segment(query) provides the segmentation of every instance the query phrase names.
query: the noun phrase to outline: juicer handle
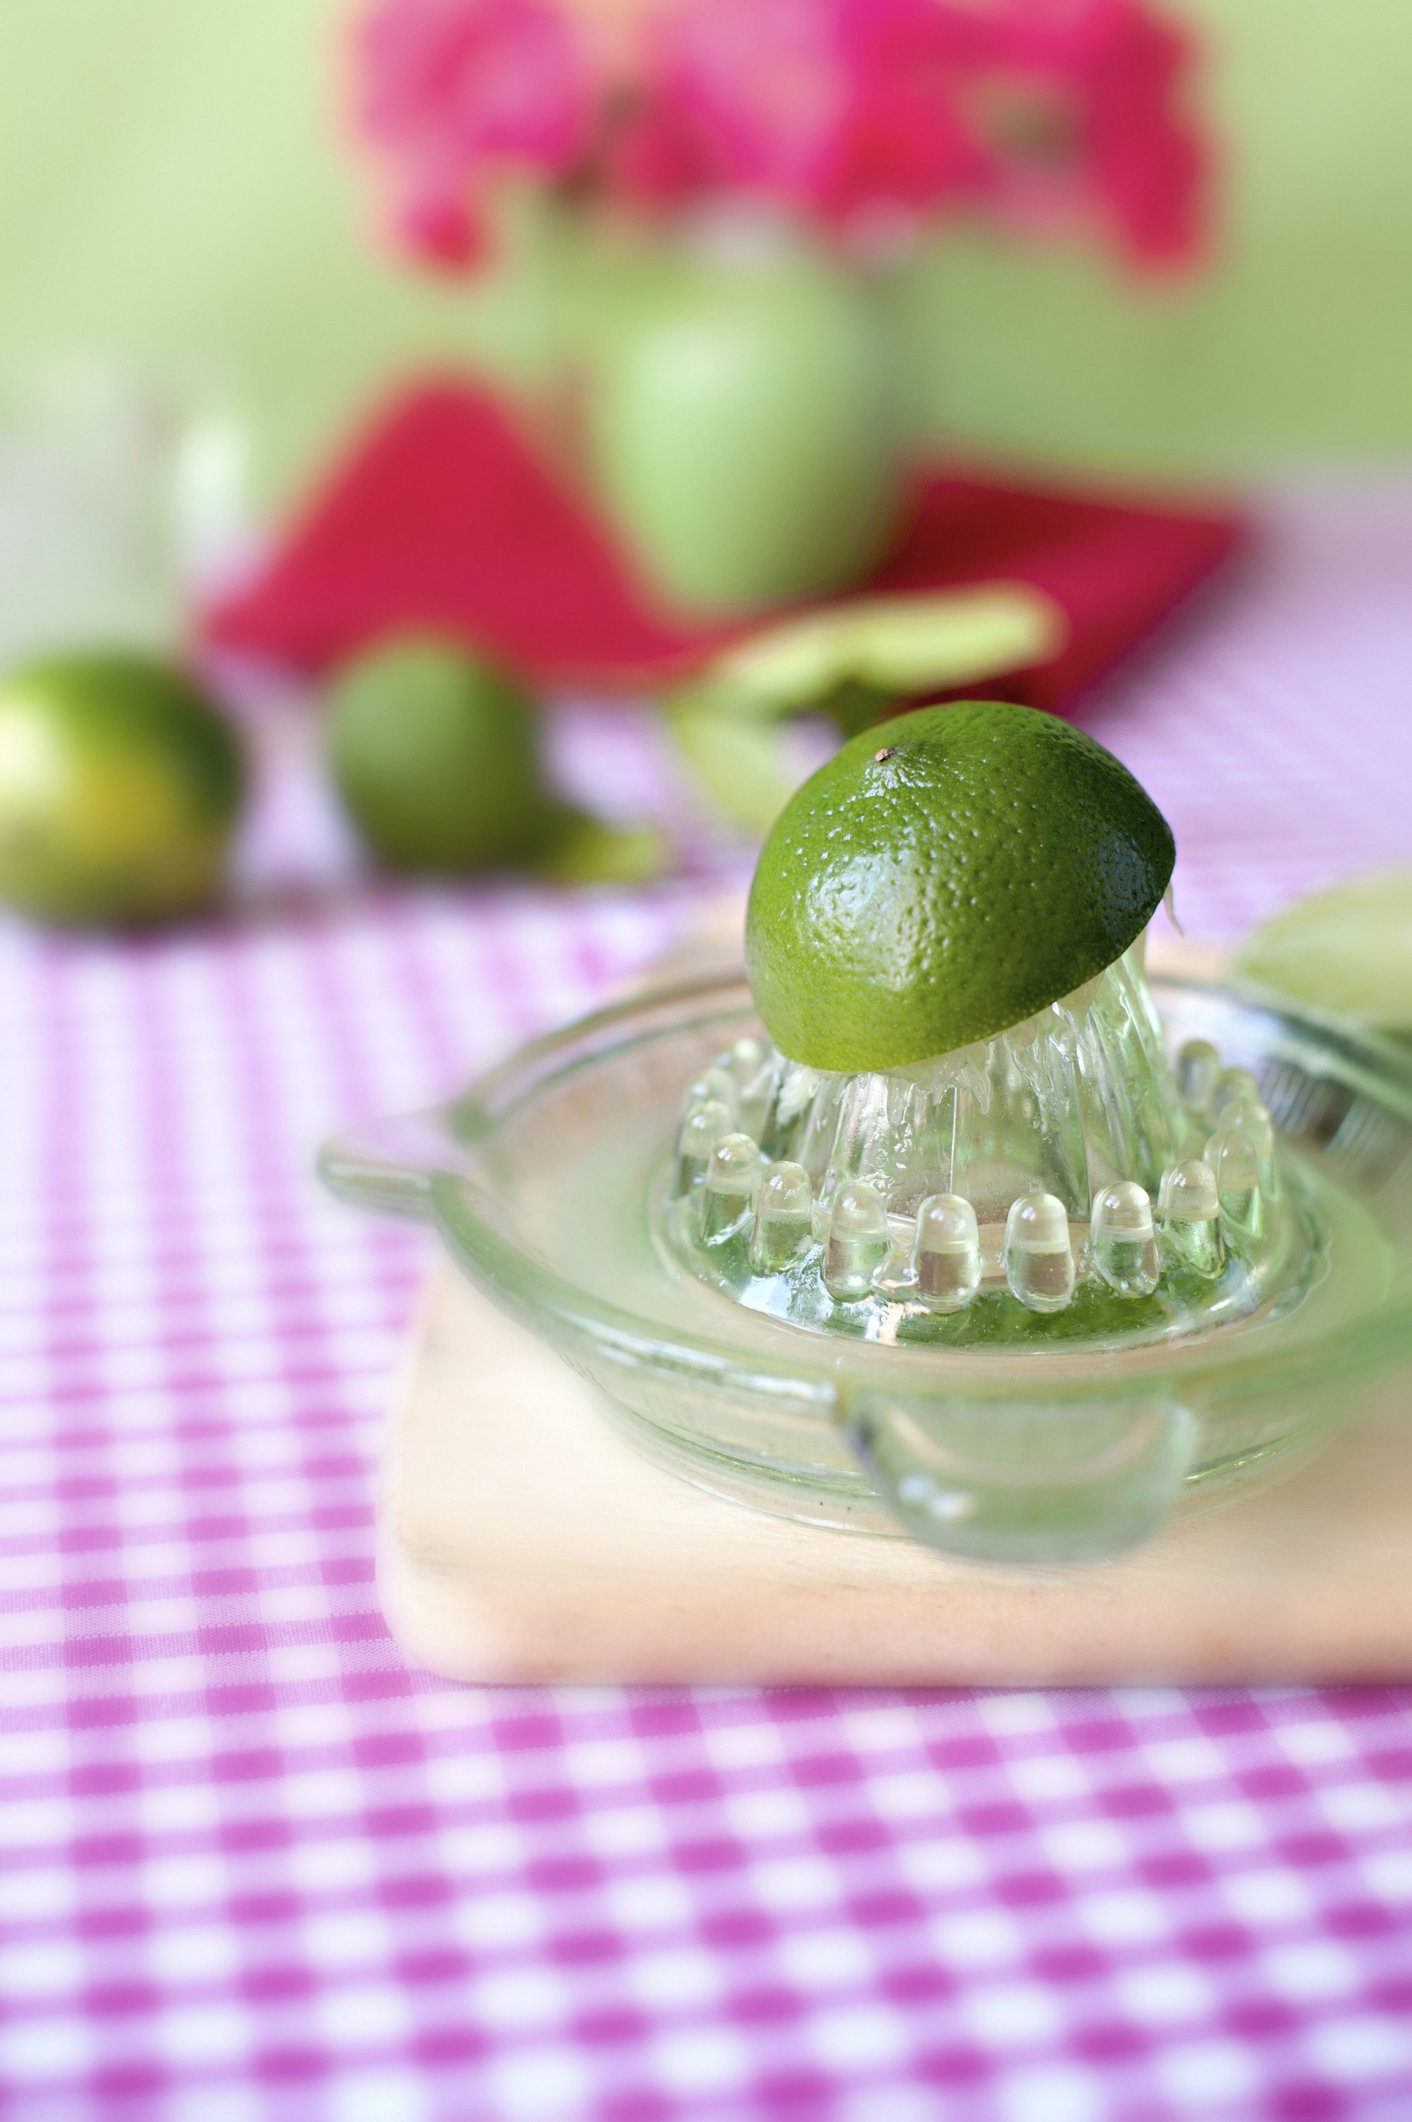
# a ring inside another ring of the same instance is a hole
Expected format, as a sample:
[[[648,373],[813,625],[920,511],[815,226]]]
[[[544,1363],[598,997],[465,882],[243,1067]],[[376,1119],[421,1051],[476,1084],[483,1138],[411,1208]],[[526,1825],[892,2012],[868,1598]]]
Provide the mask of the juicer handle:
[[[1188,1409],[1161,1397],[1095,1399],[1088,1402],[975,1400],[871,1393],[860,1396],[846,1412],[844,1426],[852,1448],[883,1498],[912,1535],[947,1553],[1002,1565],[1061,1565],[1100,1559],[1134,1545],[1156,1529],[1174,1505],[1192,1463],[1197,1427]]]

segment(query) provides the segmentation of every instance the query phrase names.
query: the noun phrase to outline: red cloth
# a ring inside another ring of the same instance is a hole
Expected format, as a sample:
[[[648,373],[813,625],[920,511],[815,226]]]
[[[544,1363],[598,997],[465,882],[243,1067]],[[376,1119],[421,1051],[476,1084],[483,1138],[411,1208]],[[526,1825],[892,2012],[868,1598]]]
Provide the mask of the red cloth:
[[[436,628],[481,644],[544,681],[644,686],[676,674],[740,628],[694,626],[654,608],[603,530],[541,465],[495,403],[460,384],[433,382],[413,390],[378,421],[313,503],[258,579],[208,614],[204,632],[211,645],[255,652],[315,673],[377,636],[414,625]],[[930,469],[921,475],[915,514],[868,591],[924,591],[1000,579],[1025,581],[1049,593],[1068,614],[1071,638],[1058,658],[1002,688],[1036,705],[1062,709],[1229,555],[1241,534],[1233,514],[1138,505]]]

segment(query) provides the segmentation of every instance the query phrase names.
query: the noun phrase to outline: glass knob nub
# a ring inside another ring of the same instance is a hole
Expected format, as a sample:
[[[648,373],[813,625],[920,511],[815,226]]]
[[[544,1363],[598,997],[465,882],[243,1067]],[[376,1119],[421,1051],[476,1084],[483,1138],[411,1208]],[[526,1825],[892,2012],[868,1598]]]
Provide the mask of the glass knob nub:
[[[1159,1192],[1158,1221],[1164,1264],[1179,1265],[1204,1278],[1215,1277],[1224,1265],[1224,1248],[1220,1224],[1220,1205],[1215,1176],[1209,1163],[1195,1157],[1178,1163],[1164,1171]]]
[[[1225,1126],[1238,1132],[1248,1140],[1255,1153],[1262,1195],[1266,1201],[1275,1201],[1279,1195],[1279,1169],[1275,1151],[1275,1136],[1270,1114],[1262,1103],[1241,1105],[1225,1119]]]
[[[1092,1208],[1088,1251],[1091,1265],[1105,1284],[1118,1295],[1146,1298],[1156,1290],[1161,1271],[1150,1197],[1142,1186],[1132,1181],[1119,1181],[1099,1191]]]
[[[732,1132],[719,1141],[712,1151],[700,1195],[702,1239],[707,1244],[719,1243],[735,1233],[752,1213],[761,1177],[761,1159],[758,1145],[747,1135]]]
[[[973,1298],[981,1282],[982,1266],[978,1225],[974,1208],[968,1200],[958,1194],[936,1194],[922,1202],[918,1215],[913,1261],[917,1299],[932,1311],[943,1313],[964,1309]]]
[[[1214,1174],[1221,1214],[1228,1232],[1237,1239],[1253,1240],[1260,1235],[1263,1223],[1259,1160],[1255,1145],[1243,1125],[1235,1124],[1214,1135],[1206,1145],[1205,1159]]]
[[[746,1035],[737,1040],[729,1051],[728,1070],[736,1090],[737,1107],[741,1127],[758,1135],[763,1125],[775,1086],[775,1070],[765,1047],[759,1039]]]
[[[755,1274],[764,1275],[782,1271],[810,1247],[813,1237],[811,1181],[802,1166],[794,1162],[782,1162],[771,1167],[758,1192],[750,1250],[750,1265]]]
[[[735,1116],[730,1106],[718,1099],[707,1099],[688,1106],[679,1130],[675,1193],[685,1196],[705,1175],[715,1146],[732,1130]]]
[[[725,1103],[734,1118],[738,1103],[738,1086],[736,1080],[726,1068],[718,1064],[708,1068],[687,1087],[683,1107],[689,1111],[692,1107],[711,1102]]]
[[[1010,1290],[1023,1305],[1038,1313],[1052,1313],[1065,1308],[1072,1298],[1076,1276],[1065,1205],[1054,1195],[1034,1190],[1014,1200],[1007,1215],[1004,1252],[1006,1276]]]
[[[1217,1078],[1210,1108],[1213,1120],[1219,1124],[1228,1122],[1241,1108],[1259,1106],[1261,1102],[1259,1087],[1252,1073],[1243,1067],[1229,1067],[1221,1070]]]
[[[891,1241],[885,1206],[876,1188],[860,1180],[840,1189],[833,1205],[824,1257],[824,1283],[830,1295],[838,1302],[855,1301],[868,1295],[889,1257]]]

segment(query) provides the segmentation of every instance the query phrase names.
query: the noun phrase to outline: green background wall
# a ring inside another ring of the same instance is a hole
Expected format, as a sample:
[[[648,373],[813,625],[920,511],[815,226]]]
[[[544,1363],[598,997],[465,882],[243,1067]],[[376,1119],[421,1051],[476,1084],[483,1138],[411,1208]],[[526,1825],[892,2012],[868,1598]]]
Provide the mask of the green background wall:
[[[1412,451],[1412,163],[1406,84],[1412,79],[1412,6],[1405,0],[1184,0],[1210,41],[1207,93],[1226,143],[1226,215],[1215,272],[1183,289],[1136,289],[1093,253],[1003,251],[970,241],[950,243],[916,271],[910,302],[920,417],[936,433],[1115,468],[1193,475],[1394,455]],[[421,282],[375,255],[364,238],[362,192],[339,139],[333,78],[339,0],[0,0],[0,358],[96,347],[211,364],[227,375],[253,419],[259,484],[268,493],[294,483],[379,384],[429,356],[460,355],[495,338],[460,292]]]

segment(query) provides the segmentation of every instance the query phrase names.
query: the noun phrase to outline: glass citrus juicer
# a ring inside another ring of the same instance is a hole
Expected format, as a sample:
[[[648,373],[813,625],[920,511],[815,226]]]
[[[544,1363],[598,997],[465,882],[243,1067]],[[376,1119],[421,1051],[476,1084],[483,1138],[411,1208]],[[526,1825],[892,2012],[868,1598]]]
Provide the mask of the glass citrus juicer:
[[[1023,707],[968,702],[905,716],[856,738],[795,794],[766,840],[752,893],[746,944],[751,980],[715,979],[640,996],[531,1045],[446,1107],[354,1130],[324,1150],[323,1177],[347,1201],[432,1221],[462,1272],[588,1378],[637,1443],[700,1487],[825,1527],[907,1534],[953,1554],[1005,1566],[1069,1564],[1113,1554],[1148,1536],[1187,1498],[1221,1494],[1295,1464],[1394,1367],[1412,1367],[1412,1061],[1390,1041],[1220,985],[1144,976],[1143,932],[1168,885],[1174,850],[1165,823],[1135,781],[1091,739]]]

